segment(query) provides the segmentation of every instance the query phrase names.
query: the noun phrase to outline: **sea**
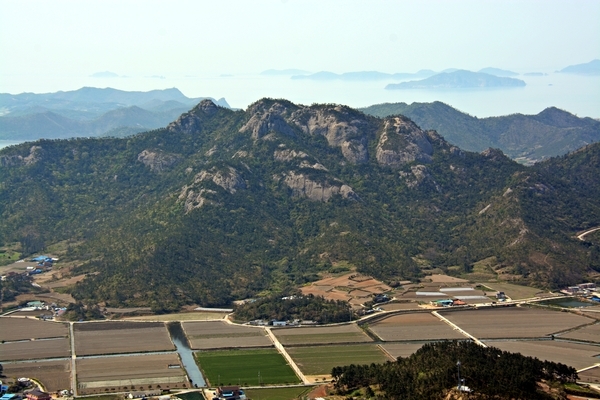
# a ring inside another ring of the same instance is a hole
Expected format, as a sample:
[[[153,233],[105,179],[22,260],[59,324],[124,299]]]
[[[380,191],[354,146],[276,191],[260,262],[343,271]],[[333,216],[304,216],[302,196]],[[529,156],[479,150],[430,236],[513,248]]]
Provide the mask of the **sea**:
[[[286,99],[298,104],[331,103],[342,104],[357,108],[383,103],[403,102],[407,103],[440,101],[468,114],[479,118],[515,114],[536,114],[552,106],[568,111],[580,117],[590,117],[600,119],[600,76],[584,76],[552,72],[539,76],[520,75],[515,77],[526,82],[526,87],[429,90],[416,89],[402,90],[385,90],[386,84],[400,82],[383,80],[367,81],[329,81],[295,80],[288,76],[268,76],[260,74],[214,75],[183,76],[95,78],[89,77],[57,76],[28,77],[24,80],[12,76],[0,83],[0,93],[10,93],[15,94],[24,92],[43,93],[59,91],[75,90],[85,86],[96,87],[108,87],[131,91],[144,91],[177,87],[187,97],[212,97],[216,99],[224,98],[232,108],[244,109],[254,102],[265,97]],[[2,147],[8,144],[0,143]]]

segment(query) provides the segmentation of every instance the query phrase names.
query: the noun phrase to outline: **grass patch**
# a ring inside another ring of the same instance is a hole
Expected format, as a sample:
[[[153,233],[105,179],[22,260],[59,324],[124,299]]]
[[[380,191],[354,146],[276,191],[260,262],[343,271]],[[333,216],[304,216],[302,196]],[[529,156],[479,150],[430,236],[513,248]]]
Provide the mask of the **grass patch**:
[[[275,388],[253,389],[249,389],[245,391],[247,397],[251,399],[270,400],[288,400],[301,398],[301,396],[305,395],[313,388],[299,387],[290,387],[286,388]]]
[[[488,282],[484,284],[493,291],[503,291],[509,297],[514,300],[529,298],[534,297],[542,290],[536,288],[508,283],[500,282]]]
[[[193,391],[195,392],[190,392],[178,394],[175,396],[183,400],[206,400],[203,394],[199,391]]]
[[[228,385],[256,386],[264,384],[281,384],[300,383],[291,367],[287,364],[283,356],[274,349],[262,349],[258,350],[237,350],[196,352],[199,365],[211,386]]]
[[[288,348],[287,351],[294,360],[303,373],[309,375],[329,375],[333,367],[354,364],[361,364],[382,363],[389,360],[377,346],[368,344],[370,345],[318,346],[312,347],[306,347]]]

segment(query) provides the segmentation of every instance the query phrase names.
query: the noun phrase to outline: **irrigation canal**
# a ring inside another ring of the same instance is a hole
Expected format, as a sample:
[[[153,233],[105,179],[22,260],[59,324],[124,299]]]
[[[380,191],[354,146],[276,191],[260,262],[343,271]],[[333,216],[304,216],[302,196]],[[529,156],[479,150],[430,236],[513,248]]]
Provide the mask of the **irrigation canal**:
[[[206,387],[206,382],[197,364],[196,364],[194,355],[190,347],[180,322],[172,322],[167,324],[168,331],[180,357],[183,365],[186,371],[191,384],[197,387]]]

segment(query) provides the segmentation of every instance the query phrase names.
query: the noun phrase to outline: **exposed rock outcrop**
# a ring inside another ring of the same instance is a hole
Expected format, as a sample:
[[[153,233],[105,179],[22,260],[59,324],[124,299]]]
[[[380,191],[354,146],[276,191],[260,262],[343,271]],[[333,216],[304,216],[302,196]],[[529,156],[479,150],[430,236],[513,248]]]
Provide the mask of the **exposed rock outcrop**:
[[[179,155],[147,150],[147,149],[138,154],[137,160],[145,165],[150,168],[151,171],[159,173],[162,172],[178,163],[182,157]]]
[[[194,184],[198,184],[210,180],[230,193],[233,194],[239,189],[244,189],[247,187],[245,182],[236,169],[229,167],[226,171],[213,169],[210,171],[203,170],[196,175],[194,179]]]
[[[9,166],[30,165],[34,164],[41,159],[42,146],[32,146],[28,155],[24,157],[20,155],[10,155],[0,156],[0,166],[6,167]]]
[[[383,130],[376,149],[376,158],[379,164],[396,168],[415,161],[423,163],[429,163],[432,161],[433,147],[429,140],[428,135],[409,119],[401,117],[392,117],[385,120]]]
[[[347,199],[358,199],[358,197],[351,187],[340,182],[330,183],[322,183],[314,181],[304,174],[291,171],[284,175],[286,176],[283,179],[284,184],[291,188],[293,197],[304,197],[316,201],[321,201],[326,202],[333,196],[338,194]]]
[[[219,111],[220,107],[216,105],[209,99],[203,99],[198,105],[188,112],[183,114],[176,120],[167,126],[167,130],[173,133],[181,132],[180,133],[192,134],[201,131],[204,120],[213,116]]]
[[[261,101],[251,106],[247,112],[252,114],[252,116],[245,125],[240,128],[239,133],[250,133],[253,139],[259,139],[272,131],[284,134],[284,135],[293,136],[295,135],[294,129],[287,123],[283,116],[288,111],[287,106],[279,102],[276,102],[267,108],[266,101]]]
[[[425,165],[416,165],[411,167],[411,173],[404,172],[400,172],[400,176],[404,178],[406,183],[409,188],[414,188],[424,183],[429,183],[437,190],[435,191],[441,192],[441,188],[431,175],[429,171]]]

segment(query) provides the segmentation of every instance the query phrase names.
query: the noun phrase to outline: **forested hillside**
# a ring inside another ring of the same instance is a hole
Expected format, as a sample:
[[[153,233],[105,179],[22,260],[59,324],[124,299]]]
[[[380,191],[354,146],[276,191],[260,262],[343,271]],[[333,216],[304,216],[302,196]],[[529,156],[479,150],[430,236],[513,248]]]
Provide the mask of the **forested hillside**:
[[[474,262],[495,255],[497,274],[506,279],[553,287],[577,282],[600,270],[597,246],[574,238],[575,232],[600,224],[600,211],[597,198],[598,144],[577,153],[528,168],[510,160],[496,149],[473,154],[451,145],[434,131],[423,131],[408,118],[397,116],[380,119],[341,105],[299,106],[284,100],[262,99],[241,112],[223,108],[206,99],[165,128],[122,139],[43,140],[0,150],[0,245],[19,242],[25,254],[41,251],[51,244],[66,240],[70,249],[67,257],[81,264],[72,273],[89,275],[70,290],[77,299],[109,305],[151,305],[156,311],[177,309],[184,304],[222,305],[263,292],[276,291],[317,279],[317,274],[342,261],[385,281],[422,278],[424,268],[435,266],[453,273],[468,272]]]
[[[600,141],[600,121],[589,118],[580,118],[566,111],[551,107],[544,110],[536,115],[528,115],[516,114],[504,116],[484,118],[473,117],[440,102],[420,103],[389,103],[375,105],[361,109],[366,113],[383,118],[392,115],[402,114],[408,116],[424,129],[434,129],[447,140],[463,149],[473,151],[482,151],[488,147],[499,148],[510,157],[522,163],[531,163],[555,156],[563,155],[591,143]]]

